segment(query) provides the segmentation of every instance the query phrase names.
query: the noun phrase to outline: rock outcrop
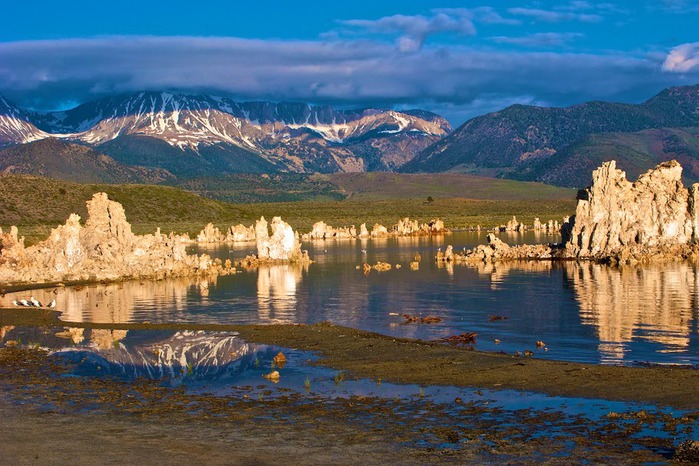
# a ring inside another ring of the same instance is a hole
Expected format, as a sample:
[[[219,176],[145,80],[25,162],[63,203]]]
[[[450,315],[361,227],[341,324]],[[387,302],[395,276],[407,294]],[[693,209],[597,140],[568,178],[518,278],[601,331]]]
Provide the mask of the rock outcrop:
[[[256,231],[253,225],[246,227],[241,224],[237,224],[239,225],[231,226],[228,230],[226,240],[230,242],[249,242],[256,241]]]
[[[436,257],[436,262],[472,263],[489,262],[501,260],[544,259],[552,259],[554,251],[551,247],[542,245],[524,245],[510,246],[503,242],[495,234],[487,234],[487,245],[480,245],[471,250],[466,250],[462,252],[454,252],[450,244],[444,252],[438,251]]]
[[[434,219],[426,224],[421,224],[416,220],[411,220],[407,217],[399,220],[398,223],[391,228],[390,233],[394,236],[423,236],[433,234],[441,234],[446,232],[443,221],[439,219]]]
[[[109,200],[105,193],[96,193],[87,204],[88,218],[83,227],[80,223],[80,217],[76,214],[71,214],[66,223],[52,230],[47,240],[25,249],[24,240],[17,237],[17,229],[12,227],[10,233],[2,234],[2,250],[0,254],[0,283],[39,283],[82,280],[111,280],[125,278],[162,278],[166,276],[185,276],[189,275],[227,273],[218,261],[214,261],[207,255],[188,255],[185,250],[186,238],[172,234],[163,236],[158,229],[155,234],[141,236],[133,234],[121,204]]]
[[[699,260],[699,184],[695,184],[689,189],[684,187],[681,178],[683,169],[678,162],[673,160],[662,164],[640,176],[635,183],[629,182],[624,172],[616,168],[615,161],[607,162],[593,172],[592,185],[578,194],[578,203],[575,215],[565,220],[561,228],[562,242],[556,245],[542,246],[523,245],[510,247],[493,235],[488,235],[488,244],[449,258],[445,253],[437,253],[437,262],[471,262],[516,259],[582,259],[627,264],[665,260],[686,259]],[[535,227],[543,229],[543,225],[536,218]],[[551,220],[546,229],[553,228]]]
[[[593,172],[593,182],[591,187],[579,192],[576,213],[562,228],[563,241],[567,256],[590,259],[609,259],[621,262],[643,261],[651,257],[686,255],[699,236],[699,183],[688,189],[684,187],[681,178],[683,169],[678,162],[673,160],[662,164],[640,176],[635,183],[629,182],[622,170],[617,169],[614,161],[607,162]]]
[[[322,221],[319,221],[314,224],[311,232],[303,236],[306,239],[350,239],[358,237],[356,226],[335,228]]]
[[[220,230],[211,223],[209,223],[200,232],[197,236],[195,241],[198,243],[208,243],[235,242],[251,242],[256,240],[256,235],[254,226],[246,227],[241,224],[229,227],[226,233],[221,232]]]
[[[521,232],[526,230],[526,225],[523,223],[518,221],[514,215],[513,215],[512,219],[505,225],[500,227],[500,231],[512,231]]]
[[[274,217],[269,227],[267,221],[262,217],[256,222],[257,258],[258,262],[310,262],[307,251],[302,251],[298,237],[293,230],[291,226],[282,220],[281,217]],[[268,233],[271,227],[271,235]]]
[[[208,223],[205,228],[200,231],[196,238],[196,243],[215,243],[222,242],[226,240],[226,235],[220,232],[220,230],[211,223]]]
[[[428,223],[420,223],[416,220],[411,220],[407,217],[399,219],[398,223],[389,228],[377,223],[375,223],[370,233],[368,230],[365,223],[361,224],[359,233],[355,226],[336,228],[329,225],[322,221],[315,223],[311,232],[302,236],[303,240],[326,239],[380,238],[412,236],[422,236],[443,234],[448,232],[444,225],[443,221],[439,219],[433,219]]]

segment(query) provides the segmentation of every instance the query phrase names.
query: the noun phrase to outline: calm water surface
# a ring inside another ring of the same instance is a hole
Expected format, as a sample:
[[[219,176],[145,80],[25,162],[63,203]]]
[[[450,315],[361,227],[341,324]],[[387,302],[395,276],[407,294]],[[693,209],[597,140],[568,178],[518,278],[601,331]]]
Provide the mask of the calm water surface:
[[[586,263],[524,262],[474,266],[441,266],[432,261],[436,250],[450,244],[459,249],[485,243],[485,234],[457,233],[443,237],[409,238],[374,240],[321,241],[303,244],[316,262],[308,266],[286,265],[264,267],[212,280],[135,281],[112,285],[97,285],[33,291],[36,297],[45,302],[55,297],[65,320],[110,323],[132,322],[247,323],[310,323],[326,321],[396,336],[431,340],[469,331],[478,332],[476,349],[511,353],[533,350],[536,357],[596,363],[625,364],[644,362],[699,365],[698,269],[684,263],[641,268],[614,268]],[[194,249],[214,256],[235,260],[254,250],[254,243]],[[444,321],[431,325],[403,324],[403,319],[390,313],[399,313],[440,316]],[[379,260],[403,266],[399,269],[365,274],[355,266]],[[501,238],[508,243],[556,241],[554,237],[502,233]],[[411,271],[408,265],[417,252],[422,256],[419,271]],[[29,296],[7,293],[1,305],[10,305],[11,300]],[[489,320],[492,315],[504,316],[506,320]],[[536,341],[544,341],[546,348],[536,348]]]

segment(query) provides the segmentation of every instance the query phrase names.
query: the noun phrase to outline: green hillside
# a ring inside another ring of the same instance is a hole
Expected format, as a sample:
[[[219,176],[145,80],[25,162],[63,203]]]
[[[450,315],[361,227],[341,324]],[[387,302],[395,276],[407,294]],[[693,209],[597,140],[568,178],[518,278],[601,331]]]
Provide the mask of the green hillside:
[[[371,200],[425,198],[463,198],[489,200],[568,199],[576,197],[574,190],[552,186],[541,183],[526,183],[510,180],[488,178],[462,174],[409,174],[378,172],[368,173],[349,173],[326,175],[320,175],[333,183],[353,200]]]
[[[414,190],[419,197],[406,198],[408,189],[391,199],[389,190],[383,193],[384,199],[366,200],[366,192],[342,201],[312,201],[273,203],[232,204],[210,199],[173,187],[143,185],[114,185],[80,184],[26,175],[0,175],[0,224],[4,229],[10,225],[17,225],[29,244],[44,239],[53,227],[63,223],[73,211],[86,218],[85,202],[96,192],[104,192],[124,206],[128,220],[136,233],[153,232],[159,225],[163,232],[173,231],[194,234],[210,221],[221,228],[240,223],[251,224],[263,214],[268,220],[277,215],[302,232],[309,231],[314,223],[321,220],[336,226],[382,223],[388,226],[394,224],[401,217],[408,216],[424,222],[436,217],[441,217],[449,228],[501,225],[515,215],[521,220],[531,224],[534,217],[559,219],[574,212],[575,199],[573,190],[558,189],[548,190],[539,184],[511,182],[511,190],[501,190],[496,199],[470,199],[462,197],[441,197],[436,190],[428,201],[426,191]],[[447,190],[440,193],[452,195],[452,191]],[[481,186],[481,195],[488,190]],[[434,186],[435,178],[428,186]]]
[[[519,175],[524,179],[539,179],[547,183],[576,187],[590,184],[590,173],[604,161],[616,160],[619,168],[626,171],[628,179],[633,180],[650,168],[668,160],[675,159],[682,165],[684,182],[687,186],[699,180],[699,126],[688,128],[671,128],[653,129],[632,133],[606,133],[592,135],[558,154],[534,166],[529,173]]]

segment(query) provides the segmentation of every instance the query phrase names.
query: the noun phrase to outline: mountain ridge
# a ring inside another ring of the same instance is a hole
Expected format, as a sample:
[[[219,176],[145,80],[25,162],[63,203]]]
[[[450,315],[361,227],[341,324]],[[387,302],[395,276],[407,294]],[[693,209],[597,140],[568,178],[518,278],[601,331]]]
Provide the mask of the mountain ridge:
[[[43,113],[26,112],[2,99],[0,103],[0,125],[0,146],[18,145],[49,137],[53,137],[90,146],[117,159],[125,155],[118,151],[111,153],[113,141],[128,137],[131,145],[153,145],[143,138],[157,139],[180,151],[164,150],[172,157],[186,158],[196,154],[216,152],[218,162],[212,165],[212,170],[224,169],[234,173],[238,158],[242,156],[248,160],[244,165],[249,169],[303,172],[365,171],[369,169],[394,170],[452,129],[449,123],[439,115],[422,110],[399,111],[368,108],[356,110],[337,110],[331,107],[289,102],[239,102],[223,97],[156,92],[139,92],[119,95],[85,103],[64,111]],[[164,167],[184,176],[190,168],[184,167]]]
[[[99,183],[122,184],[126,183],[147,184],[156,184],[174,180],[175,176],[163,169],[147,168],[120,163],[107,155],[98,152],[88,147],[53,138],[44,138],[29,143],[0,150],[0,174],[20,174],[50,177],[56,179],[84,183]]]
[[[699,85],[667,88],[641,104],[631,104],[597,101],[587,102],[567,107],[544,107],[517,105],[471,119],[447,136],[426,149],[399,169],[404,172],[459,172],[532,181],[549,181],[555,179],[558,185],[579,187],[580,178],[578,173],[560,173],[551,177],[547,169],[555,170],[559,166],[570,164],[569,158],[580,157],[585,151],[580,145],[592,136],[611,133],[626,135],[654,129],[692,127],[699,127]],[[649,169],[658,161],[673,157],[674,152],[664,150],[659,152],[651,147],[663,141],[657,141],[644,150],[642,157],[654,161],[638,165]],[[626,147],[621,136],[617,153],[623,157],[634,151]],[[685,156],[699,160],[699,151],[691,149]],[[699,179],[699,170],[688,173],[692,178]],[[690,141],[683,145],[692,148],[696,145]],[[597,160],[601,152],[595,152],[593,159]]]

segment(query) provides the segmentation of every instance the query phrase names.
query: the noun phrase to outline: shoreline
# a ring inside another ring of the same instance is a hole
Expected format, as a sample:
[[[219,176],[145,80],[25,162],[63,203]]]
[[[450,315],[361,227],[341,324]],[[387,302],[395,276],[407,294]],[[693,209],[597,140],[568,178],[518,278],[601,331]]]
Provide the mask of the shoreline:
[[[66,327],[123,330],[193,330],[237,332],[246,342],[265,344],[315,352],[320,358],[316,364],[344,371],[354,376],[407,384],[453,386],[538,392],[551,395],[647,403],[684,409],[692,409],[699,405],[699,367],[653,365],[646,367],[597,365],[541,359],[470,350],[427,341],[397,338],[328,323],[284,325],[164,324],[137,323],[125,324],[103,324],[61,321],[58,317],[60,312],[47,309],[6,308],[0,310],[0,325]]]

